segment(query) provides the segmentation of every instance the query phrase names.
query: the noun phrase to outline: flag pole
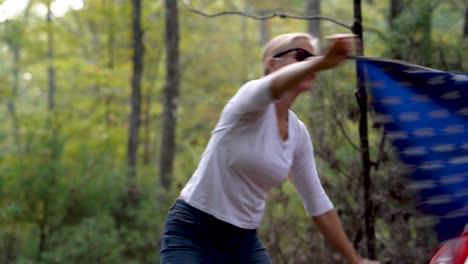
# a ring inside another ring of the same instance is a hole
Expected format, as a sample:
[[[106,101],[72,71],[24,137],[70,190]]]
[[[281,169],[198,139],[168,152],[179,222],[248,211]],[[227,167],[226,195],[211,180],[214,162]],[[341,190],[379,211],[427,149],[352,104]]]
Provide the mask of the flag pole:
[[[376,258],[375,249],[375,222],[374,207],[371,195],[371,190],[372,184],[370,174],[371,166],[369,150],[368,133],[368,120],[367,115],[368,111],[367,102],[367,94],[362,75],[363,71],[359,68],[363,66],[356,59],[357,82],[357,89],[355,95],[360,111],[359,129],[360,141],[361,155],[362,169],[364,205],[365,213],[365,231],[367,251],[368,256],[371,260]],[[363,37],[362,14],[361,7],[361,0],[354,0],[354,22],[352,28],[353,33],[357,36],[359,40],[356,52],[356,56],[363,56],[364,52]]]

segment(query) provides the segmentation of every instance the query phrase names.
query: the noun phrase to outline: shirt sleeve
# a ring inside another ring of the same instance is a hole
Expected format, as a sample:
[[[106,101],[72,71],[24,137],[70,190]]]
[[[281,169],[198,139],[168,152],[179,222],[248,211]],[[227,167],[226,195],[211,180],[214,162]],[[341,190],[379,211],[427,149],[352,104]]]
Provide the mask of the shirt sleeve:
[[[250,81],[243,85],[237,92],[233,98],[229,101],[227,105],[230,109],[236,113],[241,114],[260,111],[264,109],[271,103],[276,99],[271,95],[270,84],[270,79],[266,77],[259,79]]]
[[[301,124],[301,131],[294,157],[293,163],[290,172],[290,178],[298,193],[307,213],[307,216],[312,217],[317,216],[332,210],[334,206],[325,192],[320,182],[317,171],[313,151],[313,146],[308,132],[305,125]]]

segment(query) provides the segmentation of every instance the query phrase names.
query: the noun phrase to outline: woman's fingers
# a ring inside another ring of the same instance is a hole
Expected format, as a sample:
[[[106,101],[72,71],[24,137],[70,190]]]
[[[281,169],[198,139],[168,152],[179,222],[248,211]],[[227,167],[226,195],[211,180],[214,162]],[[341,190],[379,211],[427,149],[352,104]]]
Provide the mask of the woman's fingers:
[[[341,64],[351,55],[355,54],[355,49],[357,46],[357,40],[356,35],[352,34],[336,34],[325,37],[330,40],[328,51],[324,55],[322,60],[321,65],[323,69],[328,69],[333,68]]]
[[[334,52],[337,54],[342,55],[346,55],[346,56],[354,54],[359,41],[356,35],[352,34],[335,34],[333,35],[327,36],[326,39],[330,40],[331,43],[329,52]]]
[[[357,35],[349,33],[341,33],[337,34],[333,34],[325,37],[327,39],[335,39],[352,38],[356,38],[357,36]]]

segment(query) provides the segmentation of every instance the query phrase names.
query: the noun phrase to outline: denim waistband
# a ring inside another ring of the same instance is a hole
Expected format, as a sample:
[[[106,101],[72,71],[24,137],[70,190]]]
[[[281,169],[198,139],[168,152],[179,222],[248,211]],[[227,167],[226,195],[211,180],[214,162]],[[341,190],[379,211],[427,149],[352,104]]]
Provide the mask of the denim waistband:
[[[183,200],[178,198],[170,210],[183,210],[189,213],[197,218],[200,224],[210,227],[210,229],[218,229],[224,232],[232,232],[242,234],[256,234],[256,229],[244,229],[231,224],[221,220],[207,213],[192,206]]]

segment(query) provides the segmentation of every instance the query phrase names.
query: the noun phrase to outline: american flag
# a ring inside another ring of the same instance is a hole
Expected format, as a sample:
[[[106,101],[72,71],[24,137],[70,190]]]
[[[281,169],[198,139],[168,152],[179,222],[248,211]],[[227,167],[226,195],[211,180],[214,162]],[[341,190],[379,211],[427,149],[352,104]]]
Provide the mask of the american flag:
[[[383,125],[386,135],[398,151],[401,161],[411,169],[411,179],[420,196],[421,208],[433,219],[439,239],[443,241],[460,235],[468,221],[468,74],[462,73],[440,71],[398,61],[364,58],[357,58],[360,74],[364,79],[365,84],[371,95],[373,107],[376,113],[374,117],[377,122]]]

